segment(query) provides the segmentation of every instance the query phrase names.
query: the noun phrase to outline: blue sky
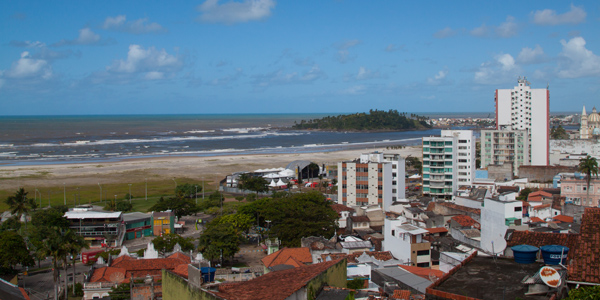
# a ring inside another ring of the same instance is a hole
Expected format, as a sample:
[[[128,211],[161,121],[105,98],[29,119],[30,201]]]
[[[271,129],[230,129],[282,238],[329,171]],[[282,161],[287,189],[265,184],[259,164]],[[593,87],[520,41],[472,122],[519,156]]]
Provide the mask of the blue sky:
[[[513,88],[518,76],[527,76],[534,89],[550,86],[551,111],[580,111],[582,106],[600,105],[600,2],[530,1],[343,1],[210,0],[198,1],[0,1],[0,115],[127,114],[202,113],[357,112],[372,109],[395,109],[408,112],[493,112],[493,95],[496,88]]]

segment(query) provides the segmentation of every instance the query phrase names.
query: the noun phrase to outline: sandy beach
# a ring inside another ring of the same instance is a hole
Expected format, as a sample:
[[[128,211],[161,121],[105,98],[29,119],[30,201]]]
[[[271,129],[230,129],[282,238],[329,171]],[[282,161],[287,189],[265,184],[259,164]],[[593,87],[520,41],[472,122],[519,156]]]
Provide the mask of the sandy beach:
[[[362,153],[377,151],[382,151],[386,153],[398,153],[404,156],[421,156],[421,146],[411,146],[402,149],[386,150],[385,147],[331,152],[282,154],[213,156],[205,157],[162,157],[130,159],[114,162],[105,162],[19,166],[0,166],[0,190],[12,190],[20,186],[46,187],[68,185],[94,185],[98,183],[105,184],[128,182],[143,182],[147,177],[148,181],[183,177],[201,179],[215,183],[221,180],[228,174],[241,171],[253,171],[259,169],[285,167],[289,163],[295,160],[307,160],[320,164],[333,165],[340,161],[355,159]]]

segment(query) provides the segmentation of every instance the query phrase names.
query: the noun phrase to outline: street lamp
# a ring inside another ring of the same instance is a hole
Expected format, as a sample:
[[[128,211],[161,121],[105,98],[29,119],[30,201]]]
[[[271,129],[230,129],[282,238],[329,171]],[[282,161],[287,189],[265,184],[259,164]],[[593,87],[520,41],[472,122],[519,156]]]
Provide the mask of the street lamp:
[[[196,206],[198,204],[197,201],[198,200],[197,195],[197,187],[199,186],[195,185],[195,192],[196,190],[195,194],[195,198]]]
[[[145,201],[147,201],[147,178],[145,178]]]
[[[66,207],[66,183],[63,183],[64,200],[64,204]]]
[[[35,193],[36,197],[38,192],[40,195],[40,209],[42,206],[42,195],[36,187],[35,189]]]
[[[131,204],[131,185],[133,184],[128,184],[129,186],[129,201]]]
[[[204,178],[202,178],[202,194],[203,192],[202,198],[204,201]]]

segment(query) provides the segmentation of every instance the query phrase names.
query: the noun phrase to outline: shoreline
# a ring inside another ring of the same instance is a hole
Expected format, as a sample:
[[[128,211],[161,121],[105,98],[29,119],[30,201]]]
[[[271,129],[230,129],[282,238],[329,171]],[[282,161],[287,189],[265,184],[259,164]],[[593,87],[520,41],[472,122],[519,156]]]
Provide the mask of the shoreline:
[[[13,190],[22,186],[43,188],[67,185],[86,185],[128,183],[142,183],[146,180],[160,180],[176,178],[188,178],[203,179],[216,183],[230,173],[244,171],[253,171],[258,169],[286,167],[291,162],[297,160],[308,160],[318,164],[333,165],[340,161],[357,159],[362,153],[378,151],[386,153],[397,153],[403,156],[421,156],[422,146],[406,146],[401,149],[391,149],[387,150],[385,145],[358,149],[346,149],[338,151],[327,151],[292,153],[271,153],[265,154],[255,153],[202,156],[170,156],[125,158],[114,161],[80,162],[67,163],[59,162],[46,164],[24,165],[0,165],[0,190]]]

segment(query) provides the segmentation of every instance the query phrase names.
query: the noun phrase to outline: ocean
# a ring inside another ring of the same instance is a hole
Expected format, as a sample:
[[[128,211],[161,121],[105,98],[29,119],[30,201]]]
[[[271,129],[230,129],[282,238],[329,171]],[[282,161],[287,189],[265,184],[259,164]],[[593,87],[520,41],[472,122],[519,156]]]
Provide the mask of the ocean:
[[[206,156],[242,154],[297,153],[333,151],[395,145],[420,145],[421,137],[441,134],[439,129],[419,131],[389,132],[334,132],[293,130],[289,128],[296,122],[328,116],[333,114],[245,114],[239,115],[199,114],[195,115],[129,115],[107,116],[30,116],[0,117],[0,165],[25,165],[113,161],[130,158],[172,156]],[[471,113],[472,116],[487,116],[487,113]],[[443,114],[431,114],[433,118]]]

